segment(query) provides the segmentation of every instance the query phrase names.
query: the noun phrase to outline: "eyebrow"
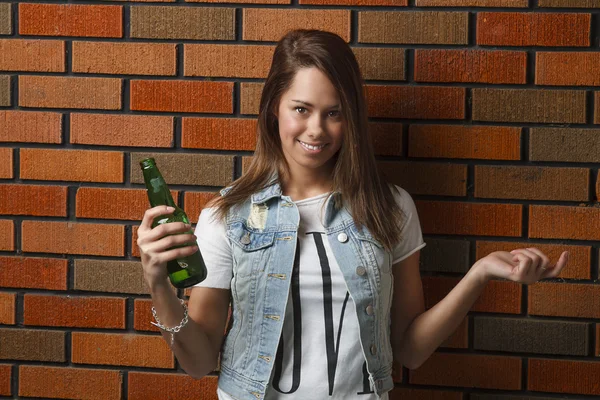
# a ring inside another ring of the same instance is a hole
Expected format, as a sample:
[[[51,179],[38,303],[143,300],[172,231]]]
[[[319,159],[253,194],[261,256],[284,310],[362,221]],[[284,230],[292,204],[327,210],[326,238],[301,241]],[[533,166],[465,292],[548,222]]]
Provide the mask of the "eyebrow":
[[[291,101],[303,104],[304,105],[311,107],[315,107],[312,104],[301,100],[291,100]],[[341,105],[337,104],[329,107],[327,107],[328,109],[339,108],[339,106]]]

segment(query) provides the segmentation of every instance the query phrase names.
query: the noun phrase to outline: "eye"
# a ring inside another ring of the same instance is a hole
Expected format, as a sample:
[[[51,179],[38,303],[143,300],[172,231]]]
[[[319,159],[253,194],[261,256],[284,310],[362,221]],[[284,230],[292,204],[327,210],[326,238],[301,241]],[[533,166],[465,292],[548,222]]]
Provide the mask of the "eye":
[[[334,118],[340,117],[341,115],[339,110],[334,110],[329,112],[329,116],[330,116]]]
[[[303,114],[307,111],[306,108],[302,107],[298,107],[300,106],[294,108],[299,114]]]

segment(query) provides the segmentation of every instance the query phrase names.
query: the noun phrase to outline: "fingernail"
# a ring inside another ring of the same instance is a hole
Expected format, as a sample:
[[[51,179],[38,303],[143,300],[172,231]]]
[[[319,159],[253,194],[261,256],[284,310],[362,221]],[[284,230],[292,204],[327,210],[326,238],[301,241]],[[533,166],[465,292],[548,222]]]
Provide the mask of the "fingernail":
[[[167,209],[168,212],[171,212],[175,210],[175,208],[173,207],[168,206]]]

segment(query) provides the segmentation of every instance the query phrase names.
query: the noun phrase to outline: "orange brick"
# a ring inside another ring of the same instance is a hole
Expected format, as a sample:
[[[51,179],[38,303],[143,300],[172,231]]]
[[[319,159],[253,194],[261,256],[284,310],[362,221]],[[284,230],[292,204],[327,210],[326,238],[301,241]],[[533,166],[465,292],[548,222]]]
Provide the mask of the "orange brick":
[[[12,371],[12,365],[6,364],[0,364],[0,396],[9,396],[13,393],[11,391]]]
[[[25,179],[70,181],[85,182],[113,182],[118,183],[123,182],[123,168],[124,158],[122,152],[118,152],[83,150],[70,150],[60,149],[59,150],[24,148],[20,150],[21,155],[20,162],[21,178]]]
[[[588,191],[590,171],[586,168],[529,167],[519,166],[486,166],[480,165],[475,167],[474,173],[475,177],[475,187],[474,196],[482,198],[511,199],[544,200],[582,201],[587,201],[589,197]]]
[[[150,331],[159,332],[160,330],[149,322],[153,320],[153,318],[151,310],[153,303],[151,299],[134,299],[134,329],[140,331]]]
[[[375,154],[380,155],[401,156],[403,153],[403,125],[400,123],[376,122],[370,122],[368,128],[370,132]]]
[[[379,161],[378,166],[384,173],[388,181],[402,187],[412,194],[455,196],[466,196],[467,169],[466,165],[441,163],[426,163],[386,161]]]
[[[544,206],[538,205],[531,205],[529,209],[530,216],[529,221],[529,237],[534,238],[543,238],[548,239],[552,238],[590,240],[600,240],[600,209],[595,207]]]
[[[515,204],[460,203],[456,202],[426,201],[417,201],[416,203],[423,232],[429,234],[477,235],[484,236],[520,236],[522,228],[522,206]]]
[[[210,44],[186,44],[184,47],[184,76],[210,76],[244,78],[266,78],[271,65],[271,61],[275,47],[273,46],[255,45],[232,45]]]
[[[12,220],[0,220],[0,251],[11,251],[15,249],[14,232],[14,224]]]
[[[556,263],[563,251],[569,251],[569,260],[567,265],[560,274],[559,277],[569,279],[591,279],[591,247],[587,246],[579,246],[559,244],[547,244],[527,242],[503,242],[477,241],[476,252],[476,259],[482,258],[495,251],[505,251],[509,252],[518,248],[523,248],[534,247],[540,250],[549,257],[552,263]]]
[[[243,8],[243,19],[244,23],[242,37],[243,40],[255,41],[278,41],[287,31],[298,28],[313,29],[323,29],[335,33],[341,37],[348,43],[350,40],[350,10],[280,9],[248,8]]]
[[[543,283],[538,283],[529,287],[528,302],[528,314],[533,315],[555,316],[579,318],[600,318],[600,287],[592,284]]]
[[[19,3],[19,34],[24,35],[55,36],[102,37],[119,38],[123,37],[122,22],[122,6],[106,5],[45,4]]]
[[[260,100],[264,86],[264,83],[250,82],[240,82],[240,110],[241,114],[255,114],[255,115],[259,113],[259,108]]]
[[[238,4],[291,4],[291,0],[236,0],[235,3]],[[187,0],[187,2],[194,3],[231,3],[231,0]],[[151,0],[144,0],[149,1]]]
[[[46,216],[67,216],[67,188],[58,186],[25,185],[21,184],[0,184],[0,214],[19,215]]]
[[[368,113],[370,117],[397,118],[424,119],[463,119],[465,115],[465,89],[454,87],[401,86],[367,85],[366,94]]]
[[[545,392],[582,394],[593,395],[597,396],[600,391],[597,378],[600,373],[600,364],[594,361],[555,360],[547,359],[528,359],[528,367],[527,390]]]
[[[257,119],[227,118],[184,118],[182,120],[182,139],[181,146],[184,148],[196,148],[226,150],[240,150],[253,151],[256,145],[257,131]]]
[[[35,252],[65,254],[77,254],[107,256],[124,256],[124,225],[108,225],[66,222],[22,221],[22,251],[27,252]]]
[[[122,87],[121,80],[116,78],[74,77],[46,76],[34,76],[20,75],[19,80],[19,107],[65,108],[90,109],[99,109],[116,110],[121,109],[121,93]]]
[[[461,50],[439,49],[415,49],[414,80],[420,82],[462,82],[520,84],[526,84],[527,53],[520,51]]]
[[[0,148],[0,179],[13,179],[13,148]]]
[[[521,129],[514,127],[474,126],[442,125],[410,125],[409,130],[409,157],[446,158],[459,158],[513,160],[520,160],[520,151]]]
[[[299,4],[325,5],[348,6],[394,6],[399,7],[408,5],[408,0],[299,0]]]
[[[416,6],[423,7],[504,7],[527,8],[529,4],[527,0],[416,0]]]
[[[133,257],[137,257],[140,258],[141,256],[140,250],[138,246],[137,245],[137,241],[138,237],[137,232],[139,228],[139,225],[135,225],[137,226],[132,226],[132,240],[130,248],[131,248],[131,252]],[[198,217],[197,216],[196,219],[196,223],[198,219]]]
[[[174,118],[165,116],[100,114],[80,113],[72,113],[70,121],[70,135],[71,143],[99,145],[139,147],[172,147],[174,134]]]
[[[130,107],[132,110],[149,111],[192,112],[233,113],[232,103],[233,83],[229,82],[187,81],[131,80],[131,89]]]
[[[73,45],[72,55],[73,59],[73,72],[108,74],[139,75],[176,75],[176,45],[165,43],[131,43],[75,41]]]
[[[21,365],[19,369],[19,395],[27,397],[43,397],[98,400],[118,400],[122,398],[122,372],[114,370],[90,369],[67,367],[60,367]]]
[[[0,52],[3,56],[0,59],[0,70],[5,71],[51,72],[66,72],[65,53],[65,45],[64,41],[52,40],[37,40],[15,39],[0,39]]]
[[[218,196],[218,192],[186,192],[184,198],[185,210],[191,222],[197,223],[200,213],[205,206],[207,202],[216,196]]]
[[[5,142],[24,142],[47,143],[57,144],[62,142],[62,116],[60,113],[48,112],[32,112],[7,110],[0,112],[0,141]]]
[[[491,280],[486,286],[481,295],[474,304],[470,311],[479,312],[514,314],[519,314],[521,310],[522,285],[508,281]],[[459,283],[459,279],[455,278],[439,277],[423,277],[422,281],[425,299],[425,306],[429,309],[442,300]]]
[[[153,335],[92,333],[82,332],[72,332],[72,363],[131,366],[154,368],[174,368],[174,356],[167,344],[161,336]]]
[[[0,274],[0,287],[25,288],[55,290],[67,290],[68,261],[66,259],[21,257],[0,257],[0,266],[2,264],[3,274]]]
[[[575,8],[596,8],[600,7],[600,0],[538,0],[538,7],[557,7],[564,8],[562,7]]]
[[[521,386],[521,358],[514,357],[462,354],[450,354],[434,353],[424,364],[414,371],[410,371],[409,380],[410,384],[430,384],[448,386],[484,388],[490,389],[519,390]]]
[[[562,85],[575,86],[579,85],[588,86],[596,86],[600,85],[600,70],[598,66],[600,63],[600,54],[593,52],[536,52],[536,60],[535,83],[538,85]]]
[[[16,293],[0,292],[0,324],[15,325],[16,301]],[[0,382],[2,381],[0,378]],[[0,374],[1,377],[1,371]]]
[[[214,376],[207,376],[199,380],[194,379],[188,375],[182,374],[165,374],[142,372],[130,372],[128,375],[128,400],[163,400],[167,393],[169,400],[186,400],[193,398],[208,400],[217,400],[217,383],[218,377]]]
[[[556,46],[585,47],[590,46],[591,15],[582,13],[544,13],[540,12],[528,13],[506,12],[478,12],[477,17],[476,43],[480,45],[503,46]]]
[[[110,297],[92,297],[41,295],[32,294],[25,294],[24,299],[23,325],[91,328],[104,328],[125,329],[125,299]]]

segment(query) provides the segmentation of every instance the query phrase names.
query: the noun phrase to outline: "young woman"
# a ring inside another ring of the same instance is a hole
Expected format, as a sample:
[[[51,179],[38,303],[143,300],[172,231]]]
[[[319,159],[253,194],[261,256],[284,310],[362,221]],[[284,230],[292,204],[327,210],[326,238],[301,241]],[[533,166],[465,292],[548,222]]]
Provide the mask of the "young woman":
[[[367,129],[367,115],[360,71],[352,50],[340,37],[324,31],[296,30],[283,37],[277,45],[261,98],[256,151],[248,171],[228,187],[202,211],[194,236],[182,233],[190,229],[181,223],[163,224],[151,230],[152,218],[171,212],[163,206],[147,210],[137,234],[144,271],[162,332],[186,373],[199,379],[215,369],[220,355],[219,399],[385,399],[393,386],[391,375],[393,359],[411,369],[418,368],[457,327],[491,278],[503,278],[526,284],[558,275],[568,260],[566,251],[555,265],[536,248],[518,249],[511,252],[495,252],[477,261],[454,289],[434,307],[425,311],[419,268],[419,253],[424,244],[415,206],[409,194],[400,187],[387,184],[378,171]],[[187,311],[168,283],[165,266],[168,260],[194,253],[195,247],[172,248],[197,239],[208,269],[208,278],[192,289]],[[224,336],[230,301],[233,311]],[[169,331],[177,327],[172,344]]]

